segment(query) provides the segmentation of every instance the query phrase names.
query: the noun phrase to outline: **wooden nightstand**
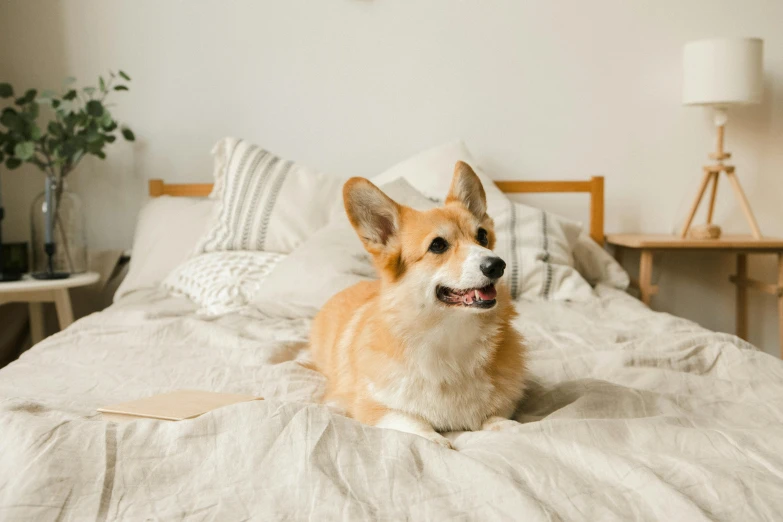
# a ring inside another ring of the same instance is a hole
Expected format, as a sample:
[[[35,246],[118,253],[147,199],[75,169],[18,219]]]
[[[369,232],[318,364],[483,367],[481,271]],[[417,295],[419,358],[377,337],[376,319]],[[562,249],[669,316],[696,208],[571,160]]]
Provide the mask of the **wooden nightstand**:
[[[654,252],[675,251],[698,251],[705,250],[737,254],[737,274],[730,277],[730,281],[736,285],[736,334],[743,339],[747,339],[747,289],[752,288],[777,296],[781,354],[783,358],[783,239],[771,238],[754,239],[750,236],[724,236],[717,240],[711,239],[700,240],[668,235],[612,234],[607,236],[606,242],[615,247],[615,256],[619,262],[625,249],[638,250],[641,254],[638,286],[641,294],[641,300],[649,306],[652,296],[658,293],[658,287],[652,284],[653,256]],[[776,285],[747,278],[747,258],[748,254],[776,254],[778,261],[778,275]]]
[[[74,319],[69,292],[69,288],[86,286],[96,283],[99,279],[99,274],[94,271],[81,274],[77,274],[65,279],[53,280],[37,280],[26,276],[20,281],[0,283],[0,304],[15,302],[27,302],[29,307],[31,335],[33,345],[44,339],[43,311],[42,303],[51,301],[55,304],[59,325],[62,330],[73,323]]]

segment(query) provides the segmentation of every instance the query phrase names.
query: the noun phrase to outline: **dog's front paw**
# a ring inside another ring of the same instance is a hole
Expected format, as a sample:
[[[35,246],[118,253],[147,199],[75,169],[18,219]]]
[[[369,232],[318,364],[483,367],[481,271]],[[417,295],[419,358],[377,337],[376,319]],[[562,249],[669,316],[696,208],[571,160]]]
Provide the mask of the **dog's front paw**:
[[[431,432],[433,433],[420,434],[425,438],[440,445],[441,446],[447,449],[454,449],[450,441],[445,437],[436,432]]]
[[[486,419],[482,425],[481,430],[496,431],[501,431],[511,423],[514,422],[504,417],[496,416],[492,416]]]

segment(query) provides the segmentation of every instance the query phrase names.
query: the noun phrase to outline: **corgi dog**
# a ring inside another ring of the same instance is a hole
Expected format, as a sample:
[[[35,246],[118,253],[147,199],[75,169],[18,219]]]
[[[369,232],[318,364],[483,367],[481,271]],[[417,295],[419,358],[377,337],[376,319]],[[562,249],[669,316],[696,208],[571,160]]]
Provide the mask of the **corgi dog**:
[[[351,224],[372,258],[380,277],[376,282],[361,282],[333,296],[315,318],[311,334],[311,352],[315,365],[327,378],[326,402],[339,405],[348,415],[365,424],[412,433],[451,449],[449,440],[437,432],[497,428],[498,423],[512,415],[525,390],[525,345],[511,323],[516,314],[507,286],[499,284],[506,263],[492,251],[496,240],[492,220],[487,214],[486,194],[478,177],[468,164],[458,161],[444,207],[421,212],[398,204],[365,178],[352,178],[345,183],[343,193],[345,208]]]

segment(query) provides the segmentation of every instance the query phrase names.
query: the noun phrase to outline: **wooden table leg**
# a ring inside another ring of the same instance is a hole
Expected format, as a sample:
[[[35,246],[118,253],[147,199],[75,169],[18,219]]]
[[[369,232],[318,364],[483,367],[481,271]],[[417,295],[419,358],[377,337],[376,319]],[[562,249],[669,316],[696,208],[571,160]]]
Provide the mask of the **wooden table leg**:
[[[43,302],[29,302],[28,306],[32,344],[34,345],[41,341],[45,336],[44,331]]]
[[[639,285],[642,302],[646,305],[650,305],[652,295],[655,293],[652,283],[653,253],[651,250],[642,250],[641,252],[639,278]]]
[[[777,297],[779,330],[781,357],[783,359],[783,253],[778,254],[778,276],[777,281],[778,293]]]
[[[747,254],[737,254],[736,273],[735,279],[736,291],[736,335],[742,339],[747,341]]]
[[[54,291],[54,298],[60,329],[62,330],[68,327],[74,322],[74,318],[69,294],[68,289],[59,289]]]

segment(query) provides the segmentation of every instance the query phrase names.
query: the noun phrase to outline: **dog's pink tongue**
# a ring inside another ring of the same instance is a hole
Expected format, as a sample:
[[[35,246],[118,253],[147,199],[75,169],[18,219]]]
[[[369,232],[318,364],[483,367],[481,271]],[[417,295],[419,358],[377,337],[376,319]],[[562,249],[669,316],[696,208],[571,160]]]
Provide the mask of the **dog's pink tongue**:
[[[477,290],[482,300],[493,300],[497,296],[497,292],[493,284],[488,286]]]

